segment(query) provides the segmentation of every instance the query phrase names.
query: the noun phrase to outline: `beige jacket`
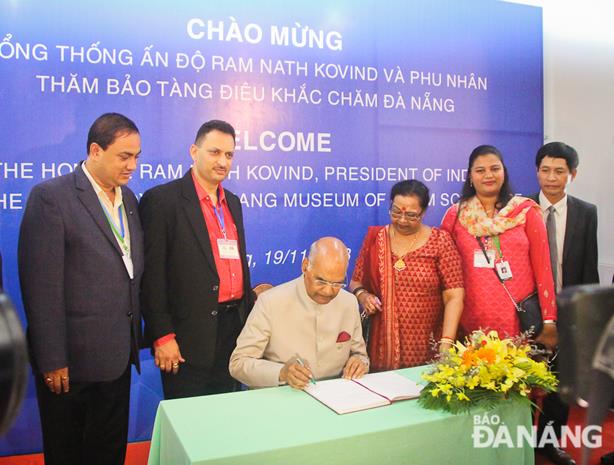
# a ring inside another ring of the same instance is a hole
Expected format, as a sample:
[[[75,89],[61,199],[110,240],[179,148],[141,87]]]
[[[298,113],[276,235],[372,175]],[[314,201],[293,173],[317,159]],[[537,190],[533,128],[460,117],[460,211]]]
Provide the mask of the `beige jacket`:
[[[279,373],[285,362],[297,354],[308,363],[316,379],[339,376],[350,356],[357,355],[369,366],[365,343],[363,338],[357,300],[351,293],[343,290],[328,304],[320,305],[311,300],[306,292],[303,275],[296,279],[273,288],[260,295],[237,341],[237,346],[231,356],[229,367],[230,373],[234,378],[251,387],[264,387],[279,385]],[[344,337],[343,332],[349,333],[349,339],[344,342],[336,342]]]

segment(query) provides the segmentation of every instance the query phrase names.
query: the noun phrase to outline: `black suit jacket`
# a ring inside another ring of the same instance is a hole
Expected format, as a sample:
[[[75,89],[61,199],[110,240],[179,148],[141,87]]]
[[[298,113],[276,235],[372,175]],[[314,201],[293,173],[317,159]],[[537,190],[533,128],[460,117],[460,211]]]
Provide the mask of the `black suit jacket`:
[[[563,273],[562,280],[563,287],[585,284],[599,283],[598,267],[597,222],[597,206],[567,194],[567,210],[566,227],[564,240],[562,269]],[[539,193],[531,196],[539,205]]]
[[[28,324],[28,340],[33,368],[40,373],[68,366],[71,380],[87,382],[111,381],[122,375],[131,360],[138,365],[138,344],[140,332],[139,288],[143,267],[142,233],[136,197],[128,188],[122,186],[122,197],[128,220],[134,273],[134,279],[130,278],[123,262],[121,250],[106,219],[98,197],[80,165],[74,172],[39,184],[30,193],[21,225],[18,250],[18,260],[21,288]]]
[[[175,333],[181,353],[188,363],[205,368],[212,366],[215,352],[217,333],[217,311],[219,280],[208,232],[190,170],[183,178],[152,188],[143,195],[139,207],[145,234],[145,271],[142,284],[142,310],[145,322],[146,336],[150,342],[170,333]],[[224,190],[227,203],[237,228],[244,285],[242,302],[238,309],[243,324],[253,304],[247,258],[242,211],[239,199],[228,190]]]

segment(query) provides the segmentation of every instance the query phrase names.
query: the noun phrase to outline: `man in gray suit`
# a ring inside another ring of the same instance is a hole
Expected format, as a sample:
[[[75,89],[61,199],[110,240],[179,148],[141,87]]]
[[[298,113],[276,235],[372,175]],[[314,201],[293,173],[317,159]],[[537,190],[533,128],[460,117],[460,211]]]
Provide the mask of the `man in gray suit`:
[[[551,142],[543,146],[538,150],[535,161],[540,192],[531,196],[541,207],[547,228],[552,270],[557,294],[562,288],[575,285],[599,283],[597,236],[597,210],[595,205],[567,194],[566,189],[576,176],[580,158],[574,148],[562,142]],[[567,423],[569,408],[555,392],[545,397],[538,425],[538,438],[542,434],[547,426],[551,424],[556,435],[560,438],[562,426]],[[575,461],[564,451],[551,445],[537,450],[556,465],[574,465]]]
[[[88,464],[123,465],[127,440],[131,363],[137,364],[140,333],[139,288],[143,265],[143,239],[135,195],[125,186],[134,172],[141,149],[138,129],[131,120],[117,113],[108,113],[99,117],[90,128],[87,143],[87,160],[79,165],[73,173],[37,184],[30,193],[20,230],[18,257],[21,287],[28,324],[28,339],[31,361],[34,371],[43,436],[43,445],[46,465]]]

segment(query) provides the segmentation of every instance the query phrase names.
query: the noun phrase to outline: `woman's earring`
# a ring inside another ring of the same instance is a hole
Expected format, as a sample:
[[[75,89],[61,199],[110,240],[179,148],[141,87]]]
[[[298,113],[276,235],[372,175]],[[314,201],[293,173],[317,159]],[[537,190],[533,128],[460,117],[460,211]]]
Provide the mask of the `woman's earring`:
[[[473,184],[471,178],[470,181],[470,187],[473,187]]]

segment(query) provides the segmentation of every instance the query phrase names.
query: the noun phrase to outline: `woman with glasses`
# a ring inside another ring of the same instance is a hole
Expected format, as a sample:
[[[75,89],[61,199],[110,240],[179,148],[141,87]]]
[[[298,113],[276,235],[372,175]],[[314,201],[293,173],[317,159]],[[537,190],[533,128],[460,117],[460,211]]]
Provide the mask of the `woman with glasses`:
[[[432,340],[440,340],[440,347],[445,350],[455,339],[459,320],[462,312],[464,291],[460,258],[453,241],[447,232],[422,224],[422,219],[427,208],[429,199],[429,190],[424,184],[416,180],[398,182],[391,188],[390,225],[369,227],[367,234],[357,259],[350,287],[357,298],[365,314],[371,316],[368,347],[372,371],[388,370],[425,364],[434,357]]]
[[[550,348],[556,343],[556,311],[554,287],[550,263],[547,233],[539,206],[531,200],[520,196],[513,196],[502,156],[499,150],[493,146],[483,145],[474,149],[469,158],[468,173],[459,202],[447,211],[442,222],[442,229],[451,233],[461,255],[466,293],[461,325],[464,332],[468,333],[479,328],[497,330],[501,336],[516,336],[520,331],[514,300],[518,302],[537,291],[544,321],[544,328],[538,340]]]

